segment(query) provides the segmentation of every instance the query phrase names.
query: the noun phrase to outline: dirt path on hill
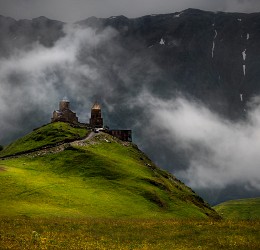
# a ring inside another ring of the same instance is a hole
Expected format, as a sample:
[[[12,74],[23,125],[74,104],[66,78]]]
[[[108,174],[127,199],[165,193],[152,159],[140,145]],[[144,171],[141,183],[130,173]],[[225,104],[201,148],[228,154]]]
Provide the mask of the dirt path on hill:
[[[91,132],[86,138],[79,140],[74,141],[69,144],[72,146],[85,146],[86,144],[85,142],[90,140],[97,135],[97,133]]]

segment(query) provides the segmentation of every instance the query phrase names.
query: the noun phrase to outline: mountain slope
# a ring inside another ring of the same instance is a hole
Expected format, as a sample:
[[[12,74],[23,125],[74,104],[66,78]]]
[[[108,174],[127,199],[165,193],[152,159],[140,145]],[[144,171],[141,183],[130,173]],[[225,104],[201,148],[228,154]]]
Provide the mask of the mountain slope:
[[[260,219],[260,198],[247,198],[249,199],[245,199],[233,200],[222,203],[214,207],[215,210],[222,216],[227,219],[248,220]]]
[[[168,173],[159,169],[133,144],[120,141],[105,133],[94,134],[87,139],[66,143],[60,151],[53,148],[33,152],[14,158],[9,158],[1,161],[0,178],[2,185],[0,215],[8,215],[45,216],[78,217],[118,217],[149,218],[153,217],[160,218],[218,218],[217,213],[213,210],[198,196],[189,188]],[[30,138],[33,139],[38,130],[32,132]],[[56,125],[51,124],[47,126],[50,130]]]
[[[152,15],[131,19],[121,16],[106,19],[90,18],[79,23],[83,26],[102,27],[114,27],[119,33],[120,45],[137,57],[141,56],[147,61],[155,62],[156,69],[160,71],[160,77],[148,83],[156,94],[167,96],[167,92],[161,90],[171,90],[168,94],[173,95],[178,91],[192,96],[202,101],[218,112],[233,118],[242,117],[248,100],[252,97],[260,93],[260,88],[255,83],[260,77],[258,70],[260,63],[260,51],[257,45],[260,39],[259,28],[260,13],[253,14],[213,12],[192,9],[188,9],[182,12],[162,15]]]

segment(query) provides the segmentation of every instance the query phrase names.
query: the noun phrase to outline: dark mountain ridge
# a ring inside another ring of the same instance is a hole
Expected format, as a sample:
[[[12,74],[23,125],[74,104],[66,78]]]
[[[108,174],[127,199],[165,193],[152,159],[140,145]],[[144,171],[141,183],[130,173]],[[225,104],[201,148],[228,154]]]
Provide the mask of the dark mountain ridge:
[[[133,53],[140,53],[144,59],[153,60],[164,76],[158,88],[158,81],[150,83],[153,90],[160,93],[160,88],[166,88],[188,94],[204,102],[216,111],[229,117],[236,118],[243,116],[247,101],[253,96],[258,94],[260,89],[257,83],[259,78],[260,50],[258,45],[260,38],[260,13],[249,14],[239,13],[210,12],[193,9],[188,9],[182,12],[160,15],[152,15],[129,19],[124,16],[119,16],[107,18],[101,18],[91,17],[77,23],[82,26],[88,26],[100,29],[110,26],[118,31],[117,42],[124,48]],[[43,17],[35,18],[31,20],[16,20],[0,16],[1,55],[6,55],[10,49],[17,48],[37,41],[50,48],[64,34],[62,30],[64,23]]]

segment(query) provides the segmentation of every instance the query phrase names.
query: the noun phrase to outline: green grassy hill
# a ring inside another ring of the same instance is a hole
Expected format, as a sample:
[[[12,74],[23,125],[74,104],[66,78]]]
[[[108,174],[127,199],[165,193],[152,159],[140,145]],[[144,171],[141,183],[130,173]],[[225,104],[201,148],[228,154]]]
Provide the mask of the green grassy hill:
[[[68,141],[85,137],[88,133],[90,132],[83,128],[75,128],[66,123],[60,122],[48,124],[37,129],[7,146],[4,150],[0,152],[0,157],[16,154],[52,145]]]
[[[233,200],[222,203],[214,207],[217,212],[222,216],[227,219],[246,220],[251,220],[260,219],[260,198],[252,198],[248,199],[245,199]]]
[[[156,167],[134,144],[121,141],[104,133],[98,133],[89,139],[70,143],[66,143],[59,147],[46,149],[0,160],[0,181],[2,189],[0,195],[1,204],[0,209],[0,216],[15,216],[20,215],[32,217],[73,217],[112,218],[183,218],[187,219],[208,218],[218,218],[218,214],[212,209],[198,196],[189,188],[168,173]],[[83,137],[90,132],[83,129],[75,129],[64,123],[54,123],[43,127],[16,141],[1,152],[1,156],[19,153],[36,148],[73,138]]]

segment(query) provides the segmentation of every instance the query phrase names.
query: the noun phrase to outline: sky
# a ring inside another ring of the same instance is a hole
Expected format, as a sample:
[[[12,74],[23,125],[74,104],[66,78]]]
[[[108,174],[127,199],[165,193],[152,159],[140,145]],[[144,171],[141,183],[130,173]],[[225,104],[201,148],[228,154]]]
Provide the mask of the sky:
[[[106,18],[112,16],[124,15],[130,18],[153,14],[160,14],[178,12],[188,8],[194,8],[213,11],[238,12],[243,12],[247,13],[256,12],[260,12],[260,0],[72,0],[4,0],[0,0],[0,15],[12,17],[16,19],[31,19],[35,17],[44,16],[49,18],[66,22],[75,22],[93,16]]]

